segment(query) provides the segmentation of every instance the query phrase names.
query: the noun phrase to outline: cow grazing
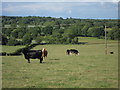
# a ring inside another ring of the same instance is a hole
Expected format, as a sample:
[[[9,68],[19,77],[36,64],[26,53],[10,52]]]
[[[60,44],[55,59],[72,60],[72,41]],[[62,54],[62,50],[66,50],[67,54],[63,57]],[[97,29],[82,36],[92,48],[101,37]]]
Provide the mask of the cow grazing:
[[[44,57],[48,56],[46,54],[44,51],[46,50],[41,51],[43,50],[33,50],[23,49],[23,51],[22,51],[24,55],[25,59],[29,60],[28,61],[28,63],[30,63],[30,59],[40,59],[40,63],[42,63],[43,59],[43,57]],[[43,54],[44,52],[44,55]],[[45,56],[45,55],[46,55],[46,56]]]
[[[74,55],[79,55],[79,54],[78,50],[74,49],[69,49],[66,51],[67,55],[76,54]]]

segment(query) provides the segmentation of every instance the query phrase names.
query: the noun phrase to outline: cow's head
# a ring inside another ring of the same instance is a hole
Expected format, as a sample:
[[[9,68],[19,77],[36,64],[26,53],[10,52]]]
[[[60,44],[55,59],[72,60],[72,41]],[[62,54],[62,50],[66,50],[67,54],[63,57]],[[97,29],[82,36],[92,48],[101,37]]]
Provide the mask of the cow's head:
[[[45,48],[42,48],[42,57],[47,57],[48,52],[47,51]]]

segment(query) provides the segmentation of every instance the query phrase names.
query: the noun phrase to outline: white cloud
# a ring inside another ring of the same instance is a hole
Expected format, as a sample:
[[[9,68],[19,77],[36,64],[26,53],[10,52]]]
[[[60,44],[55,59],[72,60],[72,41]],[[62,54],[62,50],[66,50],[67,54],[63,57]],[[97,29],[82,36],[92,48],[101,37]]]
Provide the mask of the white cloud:
[[[63,10],[65,8],[59,6],[61,5],[58,4],[56,5],[55,3],[54,5],[51,3],[52,4],[48,3],[40,3],[42,4],[36,3],[30,3],[32,4],[28,4],[24,5],[26,4],[20,5],[7,5],[7,7],[5,7],[4,6],[3,11],[10,12],[15,12],[23,10],[29,10],[35,12],[41,11],[42,10],[46,10],[44,11],[49,10],[50,10],[54,12],[58,12],[59,10],[59,12]]]
[[[67,14],[71,14],[72,12],[73,11],[69,10],[68,9]]]
[[[28,3],[30,4],[26,3],[21,4],[17,3],[13,3],[15,4],[9,3],[2,8],[2,11],[5,12],[10,12],[10,13],[22,11],[22,10],[31,11],[34,13],[42,11],[46,12],[44,11],[49,11],[57,13],[61,13],[67,11],[65,12],[71,14],[72,12],[70,9],[70,8],[78,6],[86,6],[90,4],[88,3],[73,3],[75,4],[71,3],[44,3],[40,2],[42,3]]]

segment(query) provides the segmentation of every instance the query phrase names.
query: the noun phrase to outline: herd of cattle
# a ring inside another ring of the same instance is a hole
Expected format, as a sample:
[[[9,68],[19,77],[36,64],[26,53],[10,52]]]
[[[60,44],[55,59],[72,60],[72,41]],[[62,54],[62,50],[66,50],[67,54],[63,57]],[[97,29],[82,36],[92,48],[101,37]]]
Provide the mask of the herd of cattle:
[[[25,59],[29,60],[28,61],[28,63],[30,63],[30,59],[39,59],[41,64],[43,60],[46,56],[47,58],[48,52],[45,48],[40,49],[42,50],[33,50],[23,49],[22,53],[24,54]],[[67,55],[73,55],[71,54],[79,55],[79,54],[78,50],[74,49],[68,49],[66,52]]]

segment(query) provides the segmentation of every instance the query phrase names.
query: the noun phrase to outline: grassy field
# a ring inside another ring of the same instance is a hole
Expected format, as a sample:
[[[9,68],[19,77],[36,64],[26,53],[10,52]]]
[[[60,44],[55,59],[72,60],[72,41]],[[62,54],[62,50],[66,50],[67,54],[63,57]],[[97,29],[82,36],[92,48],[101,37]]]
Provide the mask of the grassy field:
[[[26,47],[24,46],[1,46],[2,48],[2,52],[12,53],[13,52],[20,48]]]
[[[109,41],[108,48],[108,55],[105,55],[104,46],[106,45],[102,44],[104,40],[93,39],[87,38],[81,38],[80,40],[84,42],[88,42],[90,43],[79,45],[39,45],[33,48],[34,49],[40,49],[44,47],[49,51],[48,58],[46,58],[41,65],[39,62],[39,60],[35,59],[37,60],[32,59],[30,64],[24,59],[23,55],[19,56],[3,56],[2,59],[2,84],[3,88],[118,88],[118,48],[117,41]],[[79,50],[80,54],[79,56],[72,55],[67,57],[66,53],[66,49],[70,49],[68,48],[74,48],[78,50]],[[110,54],[111,51],[115,52],[113,53],[115,54]]]

